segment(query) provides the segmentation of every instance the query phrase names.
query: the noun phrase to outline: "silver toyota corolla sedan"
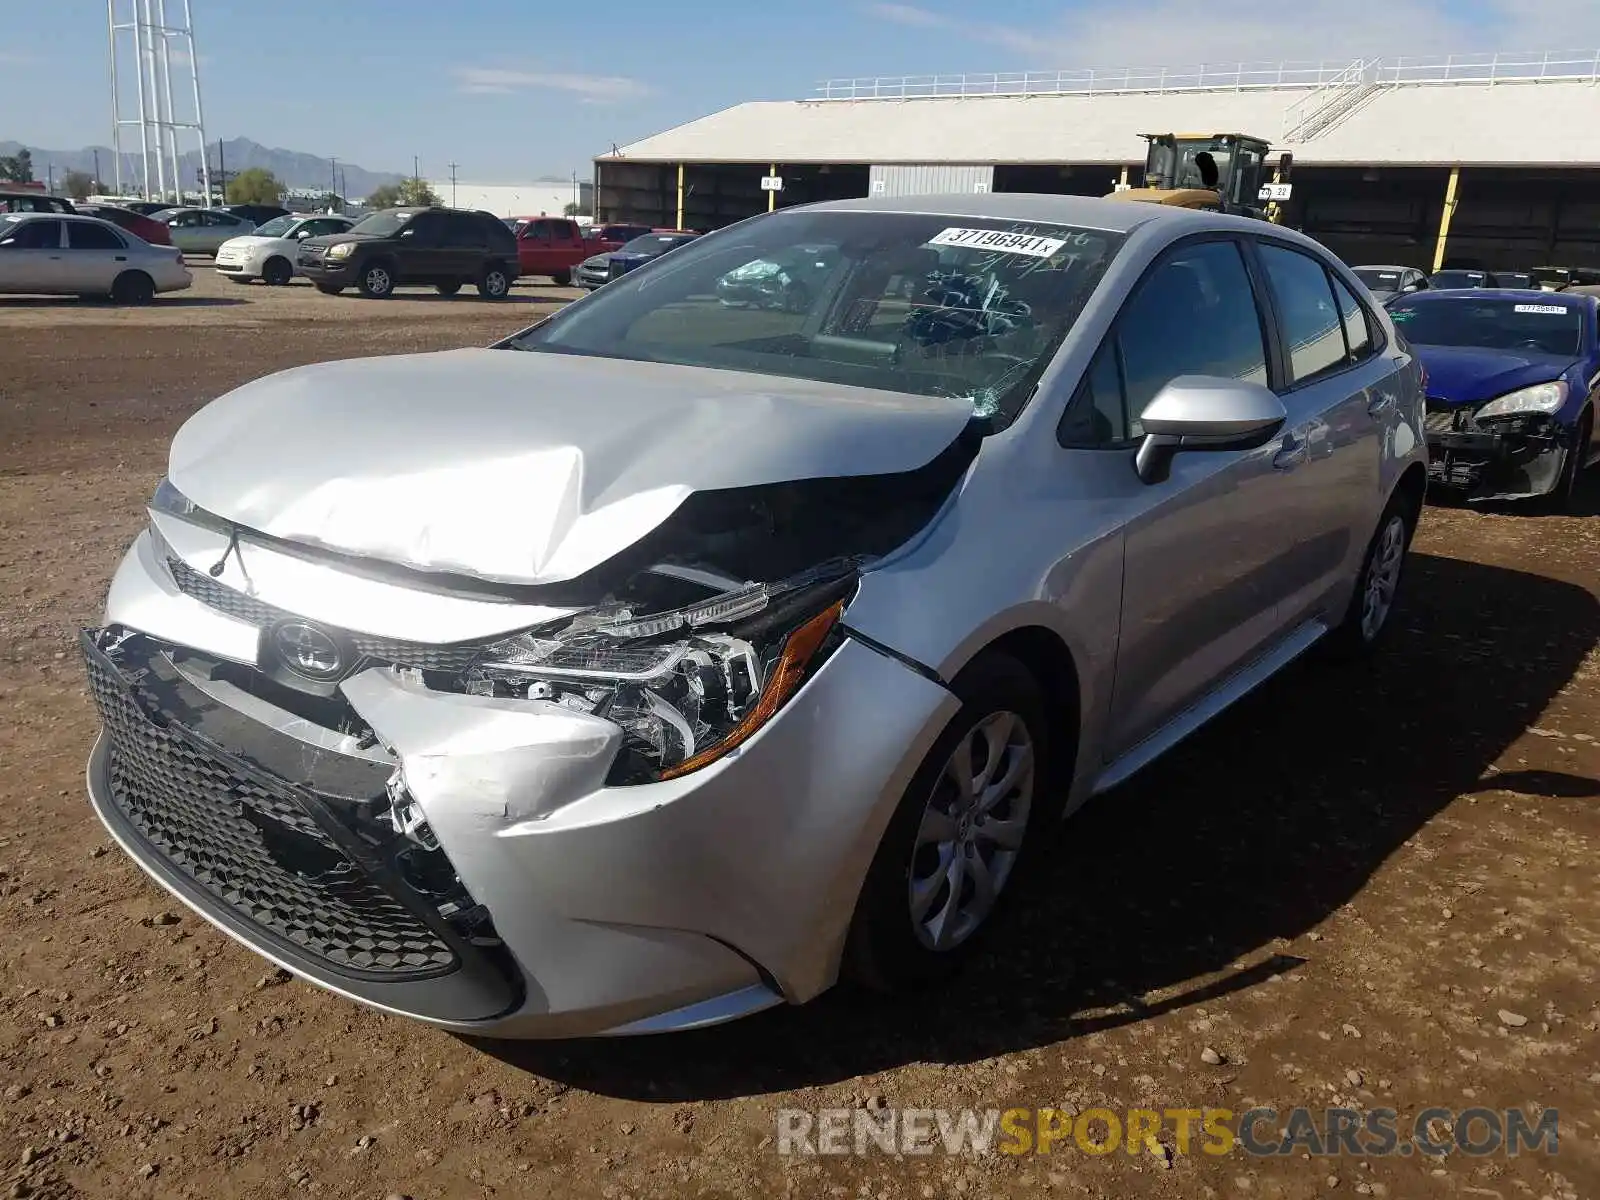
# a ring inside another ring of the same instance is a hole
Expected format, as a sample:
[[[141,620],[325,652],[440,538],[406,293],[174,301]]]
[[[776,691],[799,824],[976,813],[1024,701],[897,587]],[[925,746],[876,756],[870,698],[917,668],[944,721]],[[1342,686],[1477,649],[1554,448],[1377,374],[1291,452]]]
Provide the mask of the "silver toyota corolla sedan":
[[[81,639],[104,728],[88,766],[89,797],[115,838],[161,885],[227,933],[304,979],[379,1008],[468,1033],[551,1037],[678,1030],[814,997],[844,975],[886,988],[932,981],[955,966],[999,920],[1018,874],[1047,855],[1047,826],[1141,767],[1316,644],[1358,653],[1383,634],[1424,494],[1421,369],[1351,272],[1313,241],[1264,222],[1083,198],[994,194],[830,203],[779,211],[706,236],[490,348],[334,362],[280,372],[218,398],[180,429],[149,519],[112,581],[104,625]],[[802,248],[829,248],[804,305],[728,306],[719,281]]]

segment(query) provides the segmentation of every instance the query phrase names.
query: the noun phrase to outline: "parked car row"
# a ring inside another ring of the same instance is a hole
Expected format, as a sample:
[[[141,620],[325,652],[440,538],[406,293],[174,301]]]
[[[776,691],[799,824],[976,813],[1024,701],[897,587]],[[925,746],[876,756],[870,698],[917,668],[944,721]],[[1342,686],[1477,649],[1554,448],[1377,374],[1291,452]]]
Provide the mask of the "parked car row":
[[[181,251],[171,246],[155,246],[107,221],[93,216],[52,212],[0,213],[0,294],[35,294],[104,297],[123,304],[144,304],[158,293],[187,289],[192,281]]]
[[[1448,268],[1429,274],[1417,268],[1394,265],[1363,265],[1352,268],[1374,297],[1386,304],[1399,296],[1432,290],[1500,289],[1559,291],[1578,283],[1592,284],[1600,281],[1600,273],[1568,268],[1535,268],[1530,271],[1493,271],[1476,268]]]

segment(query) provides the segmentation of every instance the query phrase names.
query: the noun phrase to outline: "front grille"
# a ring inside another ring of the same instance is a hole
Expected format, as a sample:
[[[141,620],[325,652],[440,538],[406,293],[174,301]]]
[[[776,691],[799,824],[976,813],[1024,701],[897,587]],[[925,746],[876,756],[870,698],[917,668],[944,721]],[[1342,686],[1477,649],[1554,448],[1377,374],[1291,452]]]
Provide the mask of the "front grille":
[[[482,643],[443,645],[413,642],[344,631],[333,631],[346,637],[361,657],[423,670],[457,672],[466,670],[485,648]],[[191,567],[181,560],[169,555],[166,560],[168,568],[180,591],[217,611],[259,627],[264,627],[297,615],[249,596]]]
[[[1425,431],[1429,433],[1444,433],[1453,431],[1455,420],[1454,413],[1447,411],[1430,411],[1425,414]]]
[[[398,981],[431,978],[457,969],[461,962],[449,944],[421,918],[380,887],[340,847],[336,838],[311,814],[317,799],[234,761],[190,731],[145,709],[133,685],[86,635],[84,643],[89,679],[109,744],[108,797],[152,854],[203,890],[209,898],[277,942],[336,973]]]

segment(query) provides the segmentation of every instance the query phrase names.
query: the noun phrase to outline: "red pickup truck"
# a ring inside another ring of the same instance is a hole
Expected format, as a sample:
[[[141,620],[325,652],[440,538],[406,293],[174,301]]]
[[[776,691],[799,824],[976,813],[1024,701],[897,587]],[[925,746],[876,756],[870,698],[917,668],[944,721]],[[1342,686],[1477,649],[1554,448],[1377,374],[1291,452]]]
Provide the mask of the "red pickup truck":
[[[517,242],[520,274],[549,276],[559,287],[570,284],[573,269],[584,260],[597,252],[593,242],[585,239],[583,229],[576,221],[562,218],[534,217],[521,222],[517,235]]]

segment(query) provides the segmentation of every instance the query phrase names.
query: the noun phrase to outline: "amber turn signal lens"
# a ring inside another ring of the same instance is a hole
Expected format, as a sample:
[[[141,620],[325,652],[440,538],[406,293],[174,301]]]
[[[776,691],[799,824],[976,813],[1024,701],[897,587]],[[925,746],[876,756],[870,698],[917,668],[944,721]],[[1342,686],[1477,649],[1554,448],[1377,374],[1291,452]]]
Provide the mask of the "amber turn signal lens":
[[[658,780],[677,778],[709,765],[747,740],[765,724],[800,687],[809,664],[842,616],[844,605],[842,600],[834,603],[789,633],[779,658],[755,707],[718,743],[658,773]]]

